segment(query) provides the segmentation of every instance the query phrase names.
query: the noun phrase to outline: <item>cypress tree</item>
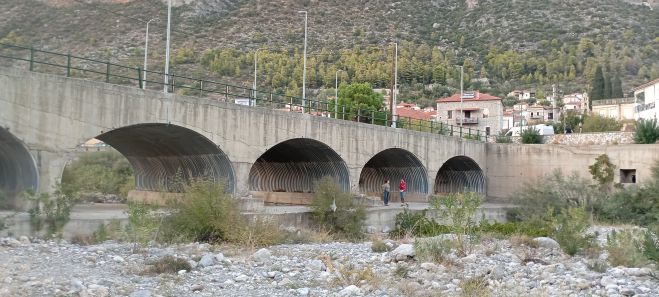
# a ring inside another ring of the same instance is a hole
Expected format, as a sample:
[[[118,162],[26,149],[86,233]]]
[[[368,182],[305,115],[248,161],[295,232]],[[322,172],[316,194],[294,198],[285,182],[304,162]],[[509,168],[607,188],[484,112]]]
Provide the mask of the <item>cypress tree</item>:
[[[612,98],[612,87],[611,76],[610,74],[606,74],[605,76],[604,74],[604,84],[603,99],[608,99]]]
[[[591,91],[589,95],[590,107],[592,110],[592,101],[604,99],[604,92],[605,82],[601,66],[597,65],[595,73],[593,79],[591,83]]]
[[[622,98],[624,97],[621,80],[619,76],[617,76],[613,79],[612,84],[612,98]]]

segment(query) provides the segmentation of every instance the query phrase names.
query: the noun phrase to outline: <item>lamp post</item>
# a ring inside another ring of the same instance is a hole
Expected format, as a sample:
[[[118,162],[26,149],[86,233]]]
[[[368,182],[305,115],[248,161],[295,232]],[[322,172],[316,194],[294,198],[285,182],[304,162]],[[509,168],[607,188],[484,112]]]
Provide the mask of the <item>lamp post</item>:
[[[258,53],[260,49],[257,49],[254,54],[254,74],[253,91],[253,95],[254,99],[256,99],[257,91],[257,61]]]
[[[462,128],[464,120],[463,119],[463,91],[464,93],[463,86],[463,79],[464,69],[463,65],[457,65],[455,66],[460,67],[461,71],[460,78],[460,125]]]
[[[143,89],[146,89],[146,85],[147,79],[146,80],[147,74],[147,64],[148,48],[148,44],[149,24],[150,22],[156,20],[154,21],[159,21],[159,18],[154,18],[147,21],[146,26],[145,42],[144,55],[143,77]]]
[[[166,41],[166,55],[165,68],[164,89],[164,93],[168,93],[169,70],[170,48],[170,42],[171,20],[171,0],[168,0],[167,24]]]
[[[392,117],[392,126],[390,127],[396,128],[397,117],[397,73],[398,65],[397,67],[398,54],[398,50],[397,43],[394,43],[395,47],[394,71],[394,90],[392,95],[393,99],[392,106],[391,105]]]
[[[339,118],[338,117],[338,104],[339,100],[338,93],[338,73],[342,71],[343,70],[337,70],[335,74],[335,119]]]
[[[304,42],[303,63],[303,77],[302,96],[302,113],[304,113],[304,109],[306,105],[306,67],[307,45],[307,18],[308,14],[307,11],[298,11],[298,13],[303,13],[304,15],[305,20],[304,27]]]

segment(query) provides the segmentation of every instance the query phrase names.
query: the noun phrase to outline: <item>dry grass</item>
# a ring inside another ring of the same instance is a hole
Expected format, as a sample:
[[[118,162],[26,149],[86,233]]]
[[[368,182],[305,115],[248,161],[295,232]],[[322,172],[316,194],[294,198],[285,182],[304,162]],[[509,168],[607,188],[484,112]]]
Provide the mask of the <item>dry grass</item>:
[[[472,278],[464,279],[460,282],[459,287],[463,290],[460,292],[460,296],[465,297],[485,297],[492,296],[492,292],[488,287],[488,281],[483,277],[476,277]]]
[[[169,255],[152,262],[149,266],[143,273],[146,274],[161,274],[165,273],[176,274],[178,271],[183,270],[190,271],[192,268],[187,260]]]
[[[516,246],[527,247],[536,248],[538,247],[538,243],[533,240],[534,239],[526,235],[522,235],[516,234],[512,235],[509,239],[509,241],[512,246]]]
[[[363,266],[359,266],[352,263],[346,263],[348,264],[338,266],[337,272],[335,275],[337,276],[334,280],[333,284],[336,286],[340,286],[359,285],[363,281],[367,282],[367,283],[376,288],[380,287],[383,282],[382,278],[375,273],[370,265]]]

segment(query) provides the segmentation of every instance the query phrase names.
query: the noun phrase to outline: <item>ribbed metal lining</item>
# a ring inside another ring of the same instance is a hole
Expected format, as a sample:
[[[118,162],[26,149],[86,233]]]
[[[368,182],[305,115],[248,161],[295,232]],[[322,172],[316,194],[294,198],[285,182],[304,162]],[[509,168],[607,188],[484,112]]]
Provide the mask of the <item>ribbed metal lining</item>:
[[[411,153],[403,149],[396,148],[392,148],[383,151],[377,154],[368,161],[362,170],[359,182],[360,192],[369,194],[382,192],[382,184],[389,178],[391,186],[391,191],[395,193],[399,188],[400,179],[405,179],[407,186],[407,192],[410,194],[421,194],[426,195],[428,191],[427,173],[426,169],[418,159]]]
[[[457,156],[446,161],[439,171],[435,183],[435,193],[450,193],[470,191],[470,192],[485,193],[485,177],[478,164],[468,157],[464,156]]]
[[[316,140],[298,138],[285,141],[276,145],[265,152],[253,165],[249,175],[249,186],[251,191],[282,192],[302,192],[307,193],[314,192],[314,183],[323,177],[329,176],[335,179],[345,191],[349,191],[349,174],[346,164],[338,154],[326,145]]]
[[[155,191],[180,192],[184,184],[194,179],[206,179],[225,183],[227,192],[233,192],[235,181],[233,169],[229,160],[225,153],[209,140],[196,132],[179,126],[164,124],[140,124],[120,128],[101,134],[97,138],[114,147],[128,159],[134,169],[137,189]]]
[[[22,142],[5,129],[0,128],[0,190],[11,196],[17,194],[26,189],[38,189],[39,181],[38,169],[34,160],[27,149]]]

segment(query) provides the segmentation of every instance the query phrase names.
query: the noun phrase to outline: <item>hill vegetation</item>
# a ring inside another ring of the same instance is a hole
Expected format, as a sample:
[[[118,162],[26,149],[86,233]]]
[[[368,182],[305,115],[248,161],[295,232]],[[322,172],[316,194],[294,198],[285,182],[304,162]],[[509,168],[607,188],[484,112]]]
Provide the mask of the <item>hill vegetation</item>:
[[[399,45],[399,78],[403,100],[429,105],[433,99],[454,92],[459,86],[459,73],[455,65],[464,65],[466,86],[502,95],[515,88],[535,88],[540,98],[548,94],[550,84],[558,84],[560,92],[587,91],[599,65],[606,77],[620,77],[625,95],[635,85],[659,76],[659,13],[641,5],[633,5],[619,0],[575,1],[517,1],[495,0],[469,1],[445,0],[396,2],[392,0],[348,1],[283,0],[271,1],[249,0],[196,0],[174,7],[172,71],[250,86],[253,73],[254,50],[259,49],[259,88],[275,89],[290,95],[300,95],[302,69],[303,17],[297,10],[308,10],[309,16],[308,89],[333,89],[336,70],[342,83],[368,83],[377,88],[391,88],[394,41]],[[161,1],[104,1],[88,3],[83,1],[65,1],[7,0],[0,4],[0,38],[3,42],[20,43],[138,66],[142,65],[145,20],[157,17],[162,21],[150,23],[150,70],[163,69],[166,7]]]

